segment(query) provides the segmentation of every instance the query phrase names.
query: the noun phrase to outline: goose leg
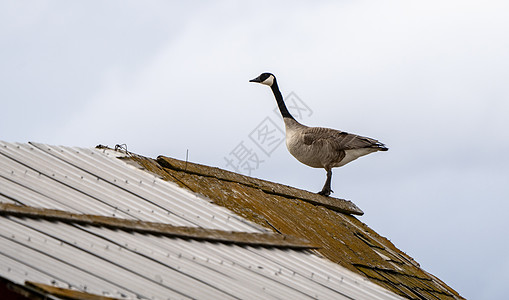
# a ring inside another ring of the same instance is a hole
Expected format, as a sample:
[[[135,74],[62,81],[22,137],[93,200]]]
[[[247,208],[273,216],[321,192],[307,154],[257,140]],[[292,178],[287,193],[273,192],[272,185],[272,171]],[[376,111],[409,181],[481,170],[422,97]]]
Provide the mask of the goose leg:
[[[331,184],[332,172],[330,169],[325,171],[327,171],[327,177],[324,185],[322,189],[318,194],[326,196],[328,196],[333,192],[331,189]]]

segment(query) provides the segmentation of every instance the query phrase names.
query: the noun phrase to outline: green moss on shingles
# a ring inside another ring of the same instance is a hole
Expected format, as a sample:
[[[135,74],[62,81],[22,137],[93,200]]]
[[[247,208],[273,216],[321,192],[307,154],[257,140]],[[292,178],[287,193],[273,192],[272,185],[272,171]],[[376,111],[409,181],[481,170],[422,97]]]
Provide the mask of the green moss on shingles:
[[[157,161],[133,155],[130,160],[134,161],[145,169],[181,186],[206,197],[218,205],[222,206],[255,223],[276,232],[303,238],[322,247],[313,251],[350,270],[367,277],[381,286],[407,298],[416,298],[414,293],[404,292],[408,290],[428,290],[432,295],[437,293],[461,299],[460,295],[445,284],[422,270],[412,258],[399,250],[387,239],[379,235],[365,224],[350,214],[331,209],[325,204],[335,198],[324,197],[323,205],[316,205],[319,195],[223,170],[160,156]],[[396,264],[387,261],[374,251],[376,249],[388,257],[401,262]],[[358,209],[354,204],[342,201],[339,205],[345,205],[345,211]]]

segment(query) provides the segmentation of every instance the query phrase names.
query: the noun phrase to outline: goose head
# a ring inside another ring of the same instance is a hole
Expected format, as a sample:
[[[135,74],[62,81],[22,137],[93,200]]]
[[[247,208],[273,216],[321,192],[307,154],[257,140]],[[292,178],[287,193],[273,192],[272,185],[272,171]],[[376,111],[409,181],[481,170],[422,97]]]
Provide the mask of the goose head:
[[[273,74],[269,73],[262,73],[261,75],[254,79],[251,79],[250,82],[255,82],[270,86],[271,88],[275,81],[275,77]]]

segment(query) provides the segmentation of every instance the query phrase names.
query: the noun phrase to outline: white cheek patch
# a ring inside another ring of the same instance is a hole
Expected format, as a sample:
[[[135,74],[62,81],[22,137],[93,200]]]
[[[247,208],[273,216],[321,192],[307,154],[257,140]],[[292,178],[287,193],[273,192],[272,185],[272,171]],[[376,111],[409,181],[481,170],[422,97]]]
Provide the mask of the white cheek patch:
[[[270,75],[267,79],[260,83],[270,86],[272,86],[274,80],[274,76]]]

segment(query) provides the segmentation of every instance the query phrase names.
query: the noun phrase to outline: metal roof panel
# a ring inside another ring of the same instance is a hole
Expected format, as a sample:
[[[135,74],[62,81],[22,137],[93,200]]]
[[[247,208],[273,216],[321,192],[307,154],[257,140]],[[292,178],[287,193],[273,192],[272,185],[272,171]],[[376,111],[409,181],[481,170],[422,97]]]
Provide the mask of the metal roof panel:
[[[3,216],[0,220],[0,260],[3,266],[9,266],[10,272],[4,267],[0,268],[1,275],[21,284],[26,280],[103,295],[117,297],[156,299],[181,298],[214,299],[306,299],[356,299],[369,297],[373,299],[396,299],[400,298],[359,276],[327,260],[319,259],[309,252],[273,248],[245,247],[229,244],[192,241],[149,234],[134,233],[94,226],[73,225],[65,223]],[[12,270],[17,270],[17,276],[12,276]]]
[[[0,199],[9,199],[10,203],[16,202],[31,206],[67,210],[73,212],[112,216],[123,218],[167,223],[178,226],[188,226],[250,232],[267,232],[263,228],[239,217],[233,213],[171,183],[164,181],[153,175],[137,169],[118,159],[108,150],[87,149],[51,146],[40,144],[17,144],[0,142],[0,191],[5,191],[6,195]]]

